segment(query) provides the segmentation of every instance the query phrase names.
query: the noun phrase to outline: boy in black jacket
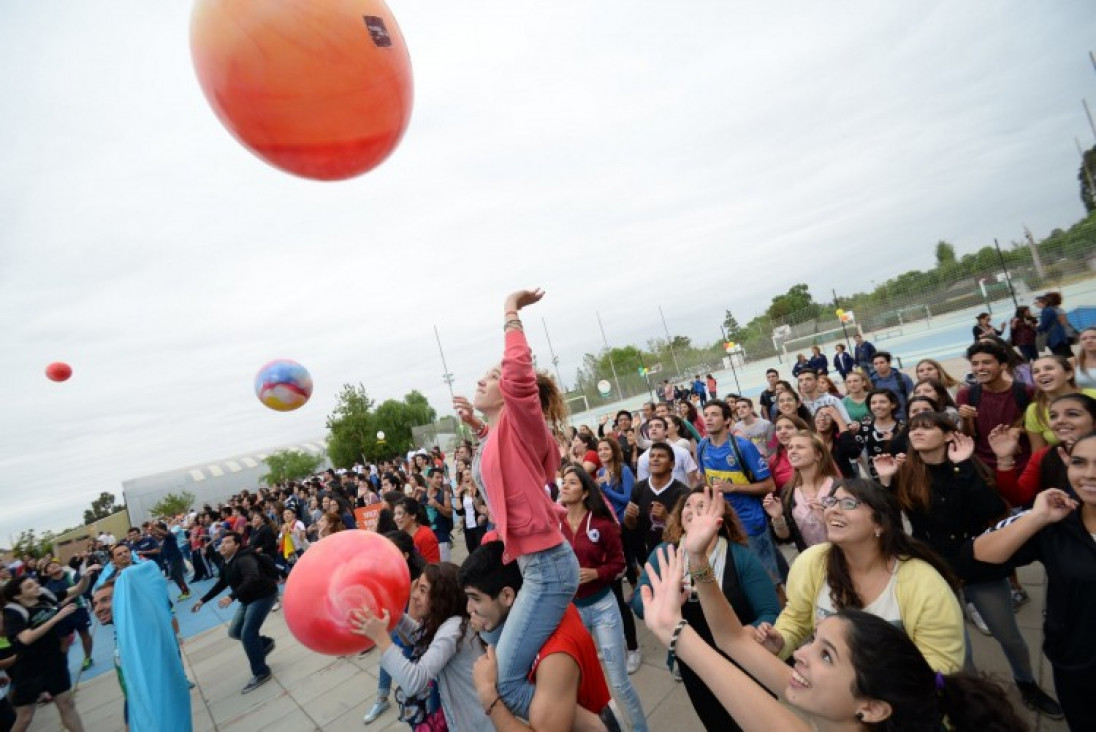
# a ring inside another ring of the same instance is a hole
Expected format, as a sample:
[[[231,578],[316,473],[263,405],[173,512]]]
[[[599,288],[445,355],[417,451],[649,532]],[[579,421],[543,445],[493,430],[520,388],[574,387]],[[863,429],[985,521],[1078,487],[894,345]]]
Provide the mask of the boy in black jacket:
[[[222,592],[227,587],[231,588],[230,594],[219,601],[219,607],[226,608],[236,599],[241,603],[229,627],[228,636],[241,641],[248,659],[253,677],[242,690],[243,695],[249,693],[270,679],[271,673],[265,659],[274,648],[275,643],[273,638],[260,635],[261,627],[278,597],[276,575],[266,571],[259,557],[249,550],[241,550],[241,537],[237,532],[231,531],[223,535],[220,552],[225,562],[218,581],[192,608],[193,613],[199,611],[204,604]]]

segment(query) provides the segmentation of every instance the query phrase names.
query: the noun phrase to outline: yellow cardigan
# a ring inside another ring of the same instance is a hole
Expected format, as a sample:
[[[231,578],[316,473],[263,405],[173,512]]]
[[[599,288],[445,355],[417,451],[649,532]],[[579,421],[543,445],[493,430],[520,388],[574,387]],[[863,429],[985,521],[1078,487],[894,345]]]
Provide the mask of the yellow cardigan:
[[[964,658],[964,630],[962,609],[955,594],[945,580],[930,564],[917,558],[899,562],[895,590],[905,632],[920,650],[933,670],[947,674],[961,670]],[[808,548],[792,564],[786,588],[787,604],[774,625],[786,641],[780,658],[787,658],[813,631],[816,618],[816,600],[825,580],[825,564],[831,544],[823,543]]]

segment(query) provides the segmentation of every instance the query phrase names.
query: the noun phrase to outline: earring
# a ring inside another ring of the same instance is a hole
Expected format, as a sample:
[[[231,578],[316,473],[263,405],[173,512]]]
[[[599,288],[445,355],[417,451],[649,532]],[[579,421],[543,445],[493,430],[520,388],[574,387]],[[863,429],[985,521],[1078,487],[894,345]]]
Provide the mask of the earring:
[[[858,712],[854,715],[858,722],[863,722],[864,720],[864,713],[862,712]]]
[[[880,538],[882,536],[882,532],[880,531],[876,531],[874,535],[875,535],[876,538]]]

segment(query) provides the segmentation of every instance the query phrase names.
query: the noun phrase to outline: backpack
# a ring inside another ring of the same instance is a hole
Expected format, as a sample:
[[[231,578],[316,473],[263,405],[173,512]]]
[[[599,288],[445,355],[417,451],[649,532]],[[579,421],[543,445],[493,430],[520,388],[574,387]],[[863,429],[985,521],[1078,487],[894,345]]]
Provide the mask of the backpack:
[[[730,442],[737,462],[749,483],[753,483],[757,482],[754,474],[752,470],[745,460],[738,443],[738,436],[729,433],[728,438]],[[697,462],[701,473],[706,473],[704,466],[703,459],[704,451],[710,443],[710,437],[705,437],[699,442],[697,450]]]
[[[280,577],[280,572],[272,557],[264,553],[250,552],[256,558],[260,575],[268,579],[273,579],[276,583]]]
[[[1031,400],[1026,390],[1026,386],[1020,381],[1014,380],[1012,384],[1012,389],[1013,397],[1022,414],[1025,411]],[[969,386],[967,405],[977,408],[980,403],[982,395],[982,384],[975,382]]]

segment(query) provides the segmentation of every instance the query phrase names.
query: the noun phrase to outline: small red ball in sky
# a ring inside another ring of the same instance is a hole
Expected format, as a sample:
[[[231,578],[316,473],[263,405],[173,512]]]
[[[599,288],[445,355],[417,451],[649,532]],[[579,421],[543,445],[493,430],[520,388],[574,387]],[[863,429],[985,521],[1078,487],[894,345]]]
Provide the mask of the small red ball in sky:
[[[46,368],[46,375],[51,381],[58,382],[62,382],[68,380],[72,374],[72,368],[68,364],[61,362],[55,362],[50,364]]]

